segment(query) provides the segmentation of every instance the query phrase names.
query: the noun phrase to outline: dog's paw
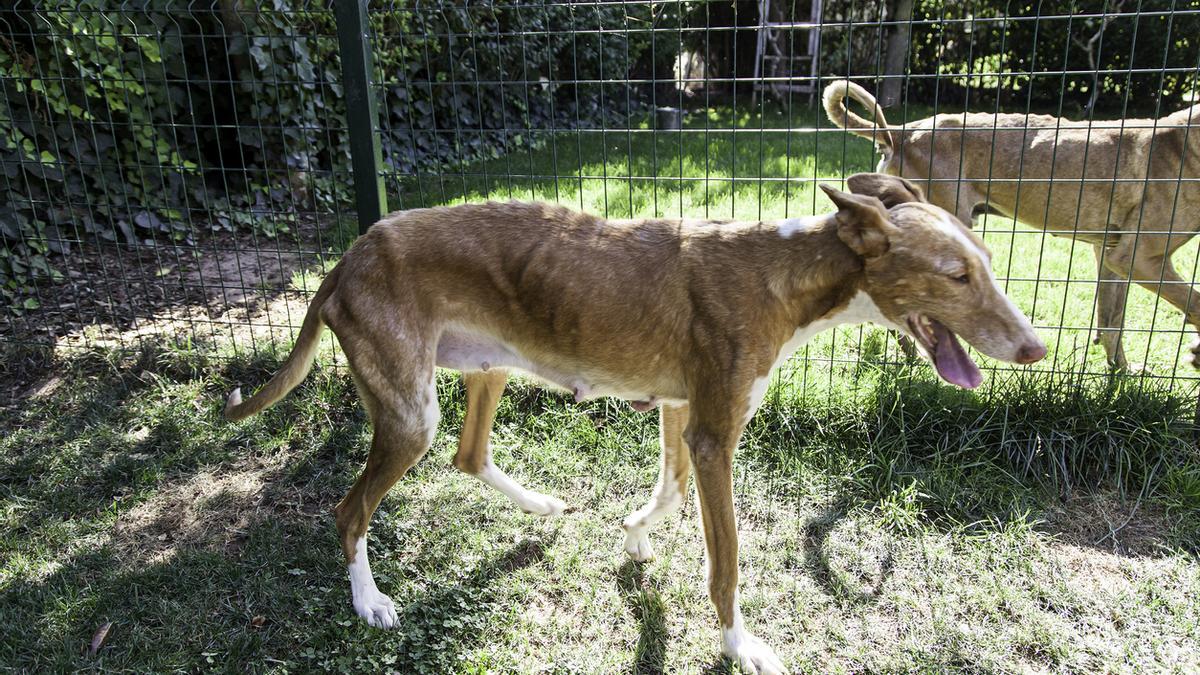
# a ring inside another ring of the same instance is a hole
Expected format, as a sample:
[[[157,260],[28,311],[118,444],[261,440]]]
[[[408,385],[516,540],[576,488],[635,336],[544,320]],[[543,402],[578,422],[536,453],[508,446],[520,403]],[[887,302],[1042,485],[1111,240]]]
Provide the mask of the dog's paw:
[[[762,641],[744,630],[725,629],[723,639],[723,653],[746,673],[754,675],[780,675],[788,672],[773,650]]]
[[[373,627],[388,629],[395,627],[398,622],[397,615],[393,601],[386,595],[374,589],[364,589],[359,597],[354,598],[353,605],[356,612],[359,616],[366,620],[369,625]]]
[[[633,561],[641,563],[650,561],[656,556],[645,528],[632,527],[626,526],[626,537],[624,545],[625,552]]]
[[[1133,376],[1145,374],[1150,374],[1153,372],[1150,366],[1144,363],[1129,363],[1124,361],[1118,364],[1111,362],[1108,363],[1108,369],[1110,374],[1116,375]],[[1187,361],[1186,355],[1183,360]]]
[[[1188,348],[1188,352],[1184,357],[1183,361],[1189,364],[1194,368],[1200,370],[1200,338],[1190,344]]]
[[[518,506],[526,513],[547,517],[559,515],[566,510],[567,506],[563,501],[551,496],[529,491],[527,491],[518,502]]]

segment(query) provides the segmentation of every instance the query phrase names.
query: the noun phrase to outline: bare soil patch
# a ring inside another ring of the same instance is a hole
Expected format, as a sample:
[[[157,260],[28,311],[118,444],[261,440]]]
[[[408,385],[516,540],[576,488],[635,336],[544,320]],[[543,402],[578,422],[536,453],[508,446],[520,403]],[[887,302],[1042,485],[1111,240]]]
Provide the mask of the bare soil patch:
[[[0,340],[48,343],[98,325],[125,331],[148,319],[169,312],[197,312],[215,322],[236,309],[251,314],[265,306],[271,294],[286,290],[295,272],[319,264],[339,239],[336,221],[328,217],[312,217],[302,220],[292,232],[272,240],[250,233],[216,233],[193,244],[156,243],[133,246],[112,245],[80,247],[56,263],[65,278],[59,283],[44,283],[36,289],[38,308],[0,322]]]
[[[167,481],[152,496],[121,514],[113,525],[111,541],[125,560],[147,564],[164,562],[181,550],[202,549],[233,553],[240,549],[249,533],[256,525],[270,519],[327,518],[329,505],[324,495],[307,494],[279,476],[291,457],[291,453],[281,452],[266,458],[247,457],[233,464],[206,470],[176,481]]]
[[[296,272],[319,269],[325,260],[338,254],[338,222],[329,216],[313,216],[302,220],[291,232],[274,240],[248,233],[222,233],[210,235],[194,244],[111,245],[75,248],[68,258],[55,262],[64,275],[62,282],[40,284],[35,293],[40,306],[21,315],[0,318],[0,345],[5,353],[3,394],[10,400],[35,394],[47,378],[47,369],[55,349],[135,344],[144,337],[187,337],[211,342],[270,334],[274,337],[285,336],[301,321],[312,288],[294,289],[292,282]]]

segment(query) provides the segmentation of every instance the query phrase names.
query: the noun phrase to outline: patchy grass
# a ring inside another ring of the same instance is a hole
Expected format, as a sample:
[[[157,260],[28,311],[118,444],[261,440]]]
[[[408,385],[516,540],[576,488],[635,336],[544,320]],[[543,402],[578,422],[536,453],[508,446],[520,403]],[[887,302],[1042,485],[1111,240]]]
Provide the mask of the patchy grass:
[[[347,373],[326,342],[317,370],[291,396],[256,418],[230,425],[219,417],[224,395],[235,385],[265,383],[289,347],[266,337],[299,320],[290,304],[246,350],[244,344],[153,341],[145,331],[102,350],[62,353],[6,347],[0,366],[0,665],[20,670],[181,670],[471,672],[728,672],[702,579],[702,546],[693,503],[651,533],[659,558],[645,566],[626,561],[619,522],[648,498],[657,472],[657,419],[610,400],[584,404],[516,382],[502,401],[494,436],[496,462],[528,486],[566,499],[575,509],[555,519],[534,519],[449,465],[463,413],[460,384],[449,372],[439,376],[442,424],[429,454],[386,498],[372,525],[370,545],[378,584],[398,602],[400,630],[370,630],[354,616],[330,511],[348,488],[364,458],[370,432]],[[1129,355],[1151,365],[1150,377],[1110,377],[1088,339],[1094,278],[1087,250],[991,219],[982,228],[1016,303],[1036,318],[1052,354],[1038,369],[993,367],[983,388],[967,393],[938,384],[926,366],[903,363],[883,331],[867,328],[842,329],[816,340],[782,372],[744,439],[735,465],[742,548],[742,600],[748,624],[798,672],[1200,670],[1200,466],[1193,420],[1195,381],[1176,377],[1181,320],[1140,289],[1131,292]],[[492,198],[545,198],[616,217],[652,215],[770,218],[825,210],[811,177],[833,179],[874,165],[870,144],[838,134],[789,131],[817,124],[815,111],[760,115],[719,111],[689,119],[690,133],[568,132],[490,163],[402,184],[393,205],[402,207]],[[96,629],[110,621],[113,627],[95,657],[84,652]],[[313,290],[319,269],[295,274],[295,286]],[[1195,245],[1188,245],[1179,268],[1194,264]]]
[[[449,465],[464,405],[456,376],[446,372],[439,381],[444,418],[430,454],[389,495],[373,522],[371,548],[379,585],[397,601],[402,625],[392,633],[369,629],[354,617],[329,509],[348,488],[364,458],[369,430],[347,374],[325,353],[317,370],[293,395],[258,417],[233,426],[219,419],[221,397],[236,382],[264,382],[281,355],[235,358],[193,345],[160,345],[142,350],[94,352],[58,361],[0,416],[0,662],[22,670],[195,670],[213,667],[258,670],[676,672],[728,668],[717,652],[719,635],[702,585],[702,546],[692,502],[652,533],[660,558],[643,567],[625,560],[619,522],[648,497],[657,470],[656,418],[611,401],[584,403],[516,382],[502,402],[495,432],[496,461],[521,482],[567,499],[575,509],[556,519],[532,518]],[[799,672],[923,669],[1118,671],[1200,668],[1200,466],[1188,423],[1166,422],[1190,402],[1174,393],[1114,381],[1055,398],[1044,382],[977,395],[949,395],[918,368],[886,366],[860,381],[852,403],[806,399],[778,385],[748,431],[736,466],[746,620]],[[97,657],[82,653],[94,631],[108,621],[114,625]]]

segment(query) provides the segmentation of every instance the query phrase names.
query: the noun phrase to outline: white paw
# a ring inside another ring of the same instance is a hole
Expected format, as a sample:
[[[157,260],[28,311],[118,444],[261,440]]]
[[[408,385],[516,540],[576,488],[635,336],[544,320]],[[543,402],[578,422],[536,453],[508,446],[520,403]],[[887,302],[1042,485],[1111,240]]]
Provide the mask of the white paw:
[[[770,647],[756,637],[744,631],[726,630],[723,642],[723,653],[741,668],[744,672],[756,675],[774,675],[787,673],[786,669]]]
[[[553,516],[561,514],[566,508],[565,502],[556,498],[546,495],[530,491],[527,491],[522,497],[518,503],[519,507],[526,513],[543,516]]]
[[[396,611],[393,601],[386,595],[374,589],[364,589],[359,596],[353,599],[353,605],[356,613],[367,621],[370,626],[387,629],[393,628],[398,622]]]
[[[652,560],[655,554],[647,533],[644,528],[632,527],[626,526],[626,537],[624,547],[626,552],[631,559],[637,562],[646,562]]]

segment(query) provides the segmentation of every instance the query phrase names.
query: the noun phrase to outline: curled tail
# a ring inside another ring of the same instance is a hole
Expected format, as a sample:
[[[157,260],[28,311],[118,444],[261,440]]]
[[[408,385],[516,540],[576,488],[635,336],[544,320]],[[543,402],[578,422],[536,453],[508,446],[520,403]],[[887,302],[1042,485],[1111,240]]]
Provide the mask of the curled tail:
[[[890,150],[895,147],[892,135],[882,109],[872,95],[859,85],[848,80],[839,80],[828,85],[823,91],[823,105],[830,121],[851,133],[867,138]],[[874,113],[874,123],[849,110],[845,103],[847,97],[856,101]]]
[[[336,287],[340,269],[340,264],[327,275],[310,303],[300,331],[292,351],[279,371],[250,399],[242,401],[240,387],[235,389],[228,397],[223,414],[228,420],[237,421],[250,416],[271,405],[283,397],[306,377],[314,360],[324,326],[320,309]]]

